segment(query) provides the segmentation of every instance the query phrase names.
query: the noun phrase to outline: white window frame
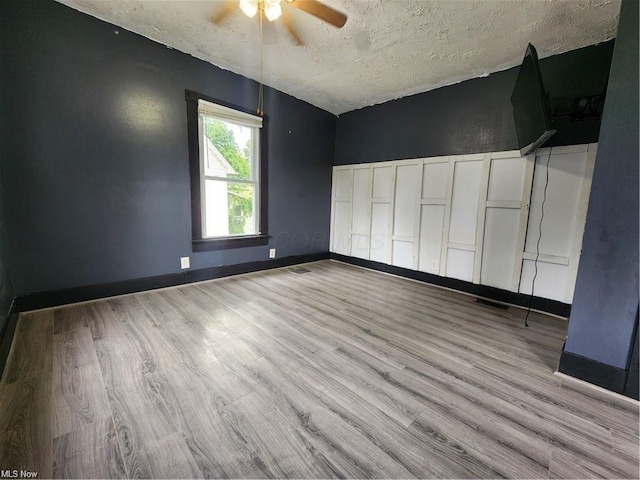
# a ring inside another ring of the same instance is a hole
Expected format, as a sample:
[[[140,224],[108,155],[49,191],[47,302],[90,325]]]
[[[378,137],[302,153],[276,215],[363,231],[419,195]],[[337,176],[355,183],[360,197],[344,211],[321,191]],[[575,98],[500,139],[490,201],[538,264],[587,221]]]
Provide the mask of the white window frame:
[[[260,130],[263,125],[263,118],[207,101],[202,99],[198,99],[198,134],[200,177],[200,191],[201,221],[202,239],[209,240],[257,236],[261,234],[260,203],[261,196],[260,173],[260,156],[261,152],[260,143]],[[251,179],[240,179],[208,175],[205,163],[207,147],[204,123],[204,117],[212,118],[237,125],[251,128]],[[249,184],[253,186],[253,209],[254,233],[248,234],[207,235],[206,228],[207,209],[205,180],[212,180],[238,184]]]

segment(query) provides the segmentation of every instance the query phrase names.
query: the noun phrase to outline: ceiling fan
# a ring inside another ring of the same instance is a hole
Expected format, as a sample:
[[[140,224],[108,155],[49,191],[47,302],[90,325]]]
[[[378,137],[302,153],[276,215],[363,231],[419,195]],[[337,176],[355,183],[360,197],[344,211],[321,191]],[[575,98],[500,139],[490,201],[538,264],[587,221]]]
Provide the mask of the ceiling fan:
[[[303,45],[304,43],[295,28],[287,11],[282,9],[283,4],[296,8],[310,14],[315,17],[338,28],[342,28],[348,19],[346,15],[316,0],[238,0],[229,0],[226,5],[213,19],[213,23],[219,25],[233,12],[238,8],[249,17],[253,17],[259,13],[265,17],[271,22],[281,17],[286,28],[297,45]]]

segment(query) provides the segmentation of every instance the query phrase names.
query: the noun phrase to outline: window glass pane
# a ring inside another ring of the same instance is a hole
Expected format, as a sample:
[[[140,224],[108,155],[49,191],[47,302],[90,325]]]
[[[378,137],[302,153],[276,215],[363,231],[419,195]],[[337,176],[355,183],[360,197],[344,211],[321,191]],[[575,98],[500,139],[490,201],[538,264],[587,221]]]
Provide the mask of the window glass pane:
[[[243,126],[209,117],[203,116],[203,122],[205,137],[204,159],[205,175],[249,180],[253,179],[252,166],[252,132],[255,128]]]
[[[206,179],[205,184],[205,195],[204,236],[209,237],[216,237],[232,235],[246,235],[257,234],[257,213],[255,207],[255,188],[253,184],[235,183]]]

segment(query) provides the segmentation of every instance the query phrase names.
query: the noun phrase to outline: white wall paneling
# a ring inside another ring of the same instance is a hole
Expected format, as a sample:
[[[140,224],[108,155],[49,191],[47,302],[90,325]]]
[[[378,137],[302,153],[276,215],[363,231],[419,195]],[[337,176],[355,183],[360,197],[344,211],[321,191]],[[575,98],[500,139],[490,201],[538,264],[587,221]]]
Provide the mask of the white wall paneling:
[[[490,169],[491,165],[491,154],[489,153],[484,155],[482,163],[482,172],[480,182],[478,209],[476,224],[476,230],[475,249],[473,273],[473,283],[480,284],[480,279],[484,238],[484,232],[486,212],[486,207]]]
[[[396,166],[395,187],[395,197],[393,213],[393,221],[392,240],[393,244],[392,255],[392,264],[398,266],[406,268],[417,269],[416,241],[417,237],[417,216],[419,212],[422,169],[422,161],[412,162],[407,161]]]
[[[355,257],[369,259],[370,242],[369,238],[371,230],[371,204],[372,180],[371,167],[367,165],[361,168],[353,168],[353,175],[352,213],[351,226],[351,255]]]
[[[394,163],[372,164],[372,197],[371,199],[372,207],[370,259],[374,261],[390,264],[392,257],[392,240],[391,242],[392,231],[394,192],[396,170]]]
[[[518,234],[520,219],[520,209],[506,208],[486,208],[485,235],[482,253],[482,265],[480,283],[486,285],[513,291],[513,272],[516,267],[516,258]],[[517,270],[520,271],[520,265]]]
[[[451,202],[451,208],[449,224],[449,242],[460,243],[475,246],[476,234],[476,223],[477,221],[483,163],[482,159],[473,161],[469,161],[461,159],[455,161],[453,180],[453,192]]]
[[[452,184],[448,225],[448,233],[445,262],[445,276],[477,283],[475,274],[478,215],[480,209],[482,192],[486,192],[486,183],[484,186],[486,155],[464,155],[451,158],[453,165],[453,175],[448,181]]]
[[[389,203],[392,199],[394,190],[393,189],[394,185],[395,165],[382,164],[382,166],[373,165],[373,201],[376,202]]]
[[[435,157],[423,160],[422,169],[422,185],[419,203],[418,232],[418,270],[434,274],[441,274],[440,270],[446,205],[447,201],[447,191],[450,166],[449,165],[449,157]]]
[[[350,245],[351,249],[351,256],[365,259],[369,259],[369,252],[370,248],[369,235],[365,235],[353,233],[352,232]]]
[[[463,250],[451,247],[448,247],[446,269],[445,276],[471,282],[473,279],[474,255],[475,255],[474,251],[468,250]]]
[[[393,265],[409,269],[416,269],[413,267],[414,259],[414,245],[413,241],[397,240],[393,240]]]
[[[520,292],[530,294],[532,290],[534,263],[537,257],[538,273],[535,279],[534,294],[568,303],[572,302],[585,222],[596,150],[595,144],[564,147],[556,147],[540,149],[536,152],[536,161],[531,198],[531,210],[529,216],[526,240],[523,257],[525,258],[520,285]],[[549,176],[545,201],[544,194],[547,172]],[[543,199],[544,201],[544,217],[540,228]],[[537,248],[540,232],[539,250]]]
[[[523,260],[522,276],[520,292],[528,295],[532,292],[531,288],[535,271],[537,269],[535,285],[535,296],[566,302],[565,301],[566,282],[568,281],[567,266],[556,263],[549,263],[539,259],[537,263],[533,260]]]
[[[338,253],[527,294],[531,289],[537,259],[538,273],[535,286],[535,295],[568,303],[572,300],[585,220],[596,148],[595,144],[537,150],[536,154],[523,158],[515,151],[382,162],[334,167],[333,178],[331,232],[331,251]],[[549,157],[549,179],[539,256],[536,252],[547,159]]]
[[[390,203],[383,203],[377,202],[372,204],[372,224],[371,229],[370,260],[385,263],[390,263],[390,247],[391,243],[389,237],[391,213]]]
[[[444,204],[440,205],[434,204],[421,205],[420,233],[419,240],[419,261],[418,270],[423,271],[428,273],[439,274],[439,270],[441,251],[444,216]]]
[[[332,252],[349,255],[351,251],[350,239],[351,229],[351,220],[352,210],[351,206],[352,194],[352,168],[334,168],[333,177],[330,241]]]
[[[597,143],[587,145],[586,163],[584,174],[582,178],[582,184],[580,193],[580,197],[575,215],[575,227],[573,230],[573,244],[571,250],[570,262],[568,266],[567,275],[568,280],[566,284],[565,295],[565,303],[572,303],[572,302],[582,246],[582,242],[586,223],[587,212],[596,157],[597,149]]]
[[[478,256],[481,262],[479,283],[516,292],[520,282],[523,252],[527,223],[531,185],[533,175],[534,157],[521,157],[518,152],[502,152],[490,155],[489,175],[487,185],[483,231],[482,255]]]

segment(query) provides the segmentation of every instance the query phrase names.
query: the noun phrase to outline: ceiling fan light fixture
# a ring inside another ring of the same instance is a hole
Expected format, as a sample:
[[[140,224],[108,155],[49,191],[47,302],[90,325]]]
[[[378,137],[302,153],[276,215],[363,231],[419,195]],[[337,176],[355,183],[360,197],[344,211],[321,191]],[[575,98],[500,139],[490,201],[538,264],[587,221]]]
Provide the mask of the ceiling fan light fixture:
[[[280,4],[280,0],[262,0],[264,5],[264,10],[266,18],[270,21],[274,21],[282,15],[282,9]]]
[[[246,15],[251,18],[257,14],[258,10],[258,0],[240,0],[239,5],[242,12]]]

